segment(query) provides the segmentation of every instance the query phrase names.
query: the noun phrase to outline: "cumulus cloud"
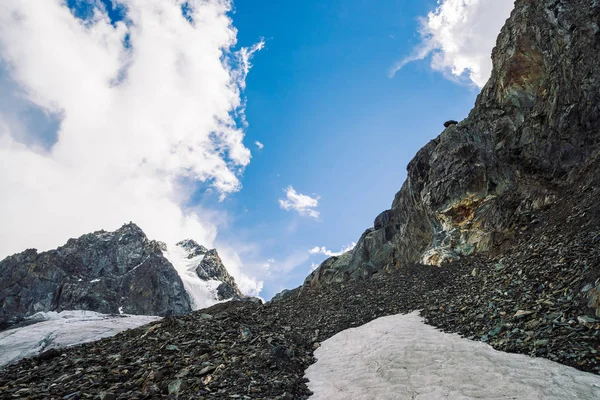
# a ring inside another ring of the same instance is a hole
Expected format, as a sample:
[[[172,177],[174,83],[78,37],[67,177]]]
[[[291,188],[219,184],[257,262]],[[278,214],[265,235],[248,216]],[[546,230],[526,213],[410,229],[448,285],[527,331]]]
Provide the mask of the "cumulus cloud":
[[[429,13],[427,17],[422,19],[420,31],[422,42],[411,55],[398,62],[391,71],[391,76],[410,62],[424,59],[431,55],[431,68],[442,72],[452,79],[466,78],[478,87],[483,87],[489,78],[492,68],[491,53],[499,33],[514,6],[514,0],[438,0],[438,5],[436,9]]]
[[[346,252],[353,249],[356,245],[355,241],[351,243],[344,247],[338,252],[331,251],[326,248],[327,247],[321,246],[323,247],[316,246],[313,248],[309,250],[309,254],[314,255],[320,254],[328,257],[337,256],[341,255]]]
[[[263,149],[264,148],[264,144],[258,141],[255,141],[255,144],[259,150]]]
[[[287,194],[285,199],[279,199],[279,203],[281,208],[288,211],[293,210],[297,211],[301,216],[308,216],[318,220],[320,214],[317,210],[319,197],[317,196],[313,197],[299,193],[290,185],[283,191]]]
[[[229,0],[208,0],[189,3],[183,0],[115,0],[122,6],[124,17],[121,21],[111,20],[103,7],[96,6],[83,20],[75,16],[63,0],[2,0],[0,6],[0,104],[12,104],[0,110],[0,258],[33,246],[43,250],[55,247],[68,239],[96,229],[116,229],[124,222],[135,221],[152,238],[169,242],[189,237],[211,247],[217,234],[217,225],[205,210],[187,206],[192,191],[201,186],[224,196],[241,188],[239,175],[251,160],[251,153],[243,144],[244,132],[235,122],[243,111],[242,92],[252,55],[265,45],[262,41],[251,48],[235,52],[236,31],[228,14],[232,8]],[[259,283],[242,275],[241,262],[231,264],[232,274],[248,289],[258,289]]]

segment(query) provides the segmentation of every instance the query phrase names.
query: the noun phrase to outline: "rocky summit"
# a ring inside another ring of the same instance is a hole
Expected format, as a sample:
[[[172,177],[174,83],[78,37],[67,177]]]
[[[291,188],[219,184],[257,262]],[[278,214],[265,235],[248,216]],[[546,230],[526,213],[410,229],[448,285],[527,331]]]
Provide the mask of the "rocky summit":
[[[190,312],[194,305],[194,295],[173,264],[176,260],[169,260],[166,244],[148,239],[137,225],[130,223],[113,232],[99,231],[70,240],[58,249],[39,253],[34,248],[9,257],[0,262],[0,321],[6,327],[38,312],[73,310],[89,310],[106,314],[179,315]],[[206,290],[205,299],[213,305],[216,301],[242,296],[233,278],[227,271],[215,249],[209,250],[189,239],[176,244],[184,250],[184,258],[192,262],[193,275],[199,282],[210,281],[200,289]],[[210,290],[210,285],[215,286],[214,293]]]
[[[429,324],[474,340],[483,341],[500,350],[542,357],[600,375],[600,137],[600,2],[596,0],[517,0],[511,16],[502,30],[492,55],[494,70],[467,119],[447,126],[441,135],[422,148],[408,166],[408,177],[389,209],[380,214],[351,251],[323,262],[298,289],[285,291],[266,304],[233,300],[181,316],[175,316],[98,341],[38,355],[0,370],[0,398],[127,399],[173,398],[192,399],[305,399],[310,396],[303,375],[320,343],[338,332],[387,315],[419,310]],[[196,273],[211,276],[216,258],[186,242],[193,256],[210,260]],[[38,262],[29,261],[34,278]]]
[[[0,262],[0,275],[2,279],[0,286],[0,319],[11,319],[28,316],[41,311],[88,310],[109,314],[118,312],[149,315],[184,314],[191,310],[189,298],[177,273],[162,253],[160,243],[149,239],[137,225],[130,223],[113,232],[99,231],[70,240],[58,249],[39,253],[34,248],[9,257]]]

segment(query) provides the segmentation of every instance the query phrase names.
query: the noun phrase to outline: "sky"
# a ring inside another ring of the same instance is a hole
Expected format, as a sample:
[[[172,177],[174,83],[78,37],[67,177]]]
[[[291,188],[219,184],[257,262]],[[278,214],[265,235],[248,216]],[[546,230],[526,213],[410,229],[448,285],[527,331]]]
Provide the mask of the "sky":
[[[0,258],[30,248],[49,250],[87,232],[115,229],[132,220],[151,238],[169,243],[190,237],[210,248],[215,246],[243,292],[268,299],[281,290],[299,286],[311,270],[327,257],[351,248],[380,212],[388,208],[406,176],[406,166],[417,150],[442,132],[445,120],[465,118],[491,71],[490,54],[500,29],[513,7],[513,0],[384,0],[374,3],[364,0],[249,1],[117,0],[3,0],[0,9]]]

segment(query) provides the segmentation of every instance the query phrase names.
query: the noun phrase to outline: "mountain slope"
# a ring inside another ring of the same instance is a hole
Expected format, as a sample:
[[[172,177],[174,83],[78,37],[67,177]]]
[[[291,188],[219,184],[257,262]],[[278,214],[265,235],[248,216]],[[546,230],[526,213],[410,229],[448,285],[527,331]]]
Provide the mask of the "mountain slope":
[[[194,310],[210,306],[219,301],[243,297],[233,278],[227,271],[215,249],[209,250],[190,239],[168,246],[161,242],[150,240],[137,225],[130,223],[113,232],[100,231],[84,235],[77,239],[71,239],[63,246],[55,250],[39,253],[33,248],[0,261],[0,321],[6,325],[38,312],[73,310],[88,310],[105,314],[178,315]]]
[[[220,258],[216,249],[209,250],[190,239],[171,245],[166,245],[163,252],[165,256],[175,268],[180,276],[192,302],[192,309],[196,310],[201,308],[208,307],[220,301],[243,296],[236,284],[234,279],[227,271]]]
[[[554,204],[565,188],[573,186],[584,170],[593,175],[598,170],[586,167],[598,159],[600,136],[600,65],[597,54],[600,50],[600,6],[597,1],[583,0],[568,1],[545,0],[541,1],[517,1],[514,11],[502,30],[492,55],[494,68],[490,80],[483,89],[467,119],[445,129],[441,135],[422,148],[408,166],[407,180],[395,197],[391,209],[380,214],[345,259],[328,259],[305,282],[314,285],[369,275],[375,271],[417,262],[439,266],[475,253],[497,251],[510,243],[515,229],[530,220],[531,214]]]
[[[0,262],[0,319],[23,317],[42,311],[89,310],[107,314],[119,313],[153,315],[182,314],[191,311],[189,298],[179,277],[167,259],[163,257],[159,243],[148,239],[139,227],[130,222],[114,232],[100,231],[84,235],[77,239],[70,239],[63,247],[39,254],[34,248],[9,257]]]

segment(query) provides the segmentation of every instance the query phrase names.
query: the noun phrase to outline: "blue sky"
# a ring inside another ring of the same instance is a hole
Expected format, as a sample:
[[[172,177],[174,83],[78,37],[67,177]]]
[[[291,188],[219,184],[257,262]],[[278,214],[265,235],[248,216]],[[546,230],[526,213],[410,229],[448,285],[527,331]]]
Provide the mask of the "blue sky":
[[[266,48],[255,56],[253,68],[247,79],[247,141],[258,140],[266,146],[260,151],[255,151],[253,160],[244,173],[243,188],[223,204],[234,216],[230,227],[221,231],[224,239],[241,233],[263,244],[264,257],[282,261],[298,252],[322,245],[335,252],[358,238],[380,212],[388,208],[405,178],[405,167],[418,149],[442,131],[444,120],[465,118],[479,90],[475,86],[458,84],[431,70],[425,62],[410,64],[392,79],[387,74],[397,60],[409,54],[419,41],[417,16],[426,15],[435,5],[434,1],[410,2],[386,1],[373,8],[371,1],[350,1],[272,2],[263,1],[238,3],[233,18],[239,33],[240,46],[249,45],[261,37],[265,38]],[[278,209],[277,201],[289,184],[302,193],[319,195],[320,222]],[[284,287],[296,287],[306,276],[312,264],[326,257],[312,256],[291,271],[275,275],[265,286],[263,294],[267,298]]]
[[[467,115],[491,70],[490,54],[497,35],[512,6],[512,0],[379,1],[376,6],[365,0],[284,2],[262,0],[231,3],[219,0],[198,3],[179,0],[49,0],[42,4],[30,1],[8,0],[0,6],[0,167],[0,186],[7,190],[0,211],[0,257],[31,247],[46,250],[91,230],[113,229],[130,220],[139,224],[151,238],[171,242],[188,236],[217,249],[244,290],[268,299],[284,288],[298,287],[316,263],[356,241],[380,212],[388,208],[404,180],[406,165],[422,145],[441,133],[446,119],[462,120]],[[285,196],[292,191],[309,207],[303,209]]]

